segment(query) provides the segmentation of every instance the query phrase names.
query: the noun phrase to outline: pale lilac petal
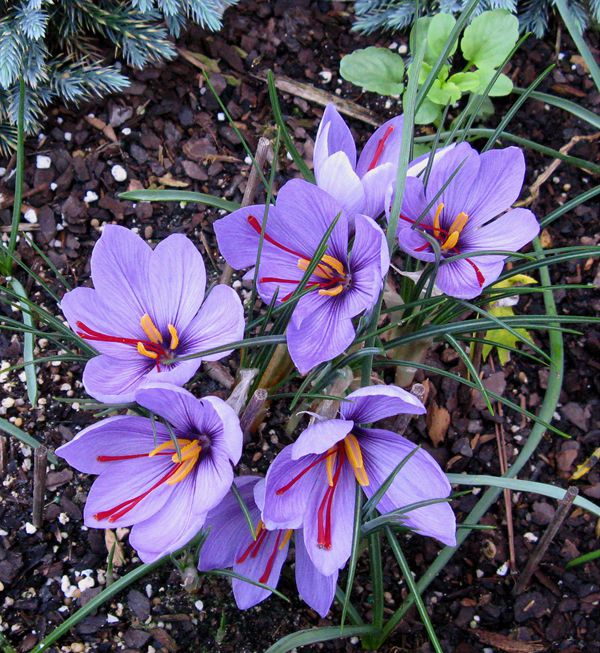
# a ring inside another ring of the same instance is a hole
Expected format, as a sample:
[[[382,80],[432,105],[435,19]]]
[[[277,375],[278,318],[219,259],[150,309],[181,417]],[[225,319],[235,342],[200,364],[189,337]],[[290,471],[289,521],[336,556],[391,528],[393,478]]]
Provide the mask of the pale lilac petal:
[[[182,339],[177,351],[178,355],[187,355],[226,345],[243,339],[244,329],[245,324],[242,304],[240,298],[232,288],[224,285],[217,285],[209,293],[197,314],[182,334]],[[211,361],[218,360],[230,354],[231,350],[203,356],[202,360]]]
[[[316,569],[309,556],[304,543],[302,533],[297,531],[295,537],[295,575],[297,588],[301,599],[306,603],[322,617],[326,617],[334,600],[338,576],[338,570],[328,576],[323,575]]]
[[[468,143],[461,143],[446,154],[432,167],[426,190],[427,203],[434,201],[431,213],[435,213],[436,207],[441,203],[445,204],[440,217],[441,228],[448,229],[458,214],[464,210],[470,195],[469,190],[475,182],[479,172],[480,162],[479,155]]]
[[[146,339],[146,337],[140,325],[140,316],[134,315],[129,307],[120,303],[108,305],[104,302],[97,291],[86,287],[78,287],[66,293],[61,300],[60,307],[68,322],[71,329],[76,333],[82,332],[76,322],[81,322],[94,331],[104,334],[122,338]],[[135,348],[129,345],[99,341],[86,341],[99,352],[118,358],[130,358]]]
[[[315,172],[315,176],[318,178],[321,166],[328,157],[336,152],[341,151],[345,153],[353,169],[356,167],[356,147],[351,133],[347,125],[333,104],[328,104],[325,110],[316,136],[313,157],[313,164]]]
[[[69,442],[56,449],[56,454],[64,459],[73,467],[79,471],[91,474],[100,474],[108,469],[110,462],[101,462],[97,460],[97,456],[116,456],[138,454],[147,454],[159,444],[169,439],[168,429],[162,424],[156,422],[154,432],[150,420],[140,416],[116,416],[104,419],[82,430]],[[156,434],[156,443],[155,445],[154,433]]]
[[[530,210],[523,208],[517,208],[511,210],[483,226],[476,229],[470,230],[461,237],[461,244],[464,251],[485,250],[495,250],[511,252],[516,252],[534,239],[540,231],[540,226],[535,216]]]
[[[331,548],[327,549],[319,546],[318,541],[318,512],[328,487],[327,478],[323,470],[321,474],[320,482],[316,483],[310,496],[303,523],[304,535],[304,542],[309,556],[318,571],[326,576],[330,576],[345,565],[351,553],[353,532],[356,484],[354,474],[350,465],[344,462],[334,494],[331,511],[332,518],[331,525]]]
[[[350,420],[328,419],[322,419],[307,427],[298,437],[292,446],[292,460],[297,460],[308,454],[322,454],[335,444],[344,438],[350,433],[355,423]]]
[[[203,408],[202,403],[188,391],[183,388],[171,385],[154,382],[143,387],[136,393],[135,400],[139,405],[166,420],[181,433],[185,434],[195,429]]]
[[[234,494],[230,491],[218,505],[208,513],[205,523],[205,529],[209,532],[200,552],[198,567],[201,572],[219,568],[233,567],[238,549],[241,541],[251,543],[251,534],[246,519]],[[242,476],[234,479],[234,483],[247,506],[255,525],[257,524],[260,518],[260,512],[253,499],[253,490],[260,477],[256,476]]]
[[[134,401],[135,393],[145,379],[146,375],[154,364],[152,360],[138,354],[134,349],[129,358],[114,358],[104,354],[95,357],[87,362],[83,374],[83,384],[87,393],[99,401],[106,403],[128,403]]]
[[[198,358],[180,362],[176,362],[169,365],[161,364],[159,369],[155,364],[151,367],[139,386],[140,388],[152,383],[164,383],[178,386],[182,386],[194,376],[200,366],[202,361]]]
[[[320,363],[331,360],[343,352],[353,343],[355,332],[351,318],[341,318],[337,302],[333,301],[321,307],[316,311],[298,327],[293,322],[289,323],[287,330],[287,342],[290,355],[299,372],[303,375]],[[320,343],[317,348],[314,343]]]
[[[424,171],[431,156],[431,152],[419,156],[411,162],[407,171],[407,176],[417,176]],[[450,151],[456,146],[456,142],[442,148],[437,149],[434,155],[433,166]]]
[[[233,464],[237,464],[242,454],[243,436],[238,416],[235,412],[226,402],[219,398],[214,396],[209,396],[202,398],[201,403],[205,406],[210,405],[216,414],[216,418],[210,411],[203,411],[203,422],[198,424],[197,428],[202,429],[202,433],[210,437],[214,446],[219,446],[225,451]]]
[[[299,179],[292,179],[281,188],[277,200],[277,231],[273,233],[270,225],[275,223],[269,222],[267,232],[281,243],[300,253],[306,252],[308,259],[312,258],[327,230],[338,214],[341,214],[329,238],[327,252],[342,262],[346,261],[348,238],[348,219],[342,205],[325,191],[306,181]]]
[[[325,159],[316,172],[317,185],[327,192],[343,206],[350,218],[355,214],[363,211],[365,200],[365,193],[361,181],[355,172],[346,154],[341,150]]]
[[[275,588],[279,580],[281,569],[286,560],[289,546],[289,541],[284,544],[283,539],[286,531],[278,530],[268,532],[261,544],[256,555],[249,555],[240,563],[241,557],[247,547],[252,541],[249,536],[245,548],[239,547],[237,554],[238,558],[232,569],[237,573],[254,581],[260,582],[271,587]],[[243,610],[254,606],[270,596],[270,591],[239,579],[233,578],[232,583],[233,591],[237,606]]]
[[[409,392],[393,385],[375,385],[361,388],[351,393],[346,397],[347,401],[341,403],[340,412],[343,418],[362,424],[374,422],[389,417],[404,413],[412,415],[424,414],[426,410],[422,402]]]
[[[180,234],[173,234],[158,244],[150,257],[148,282],[149,298],[151,305],[150,315],[156,325],[163,334],[164,339],[168,337],[167,325],[170,324],[176,327],[180,334],[196,314],[203,300],[206,286],[206,273],[201,254],[188,238]]]
[[[166,505],[149,518],[134,525],[129,538],[130,545],[137,551],[140,558],[144,563],[149,563],[184,546],[198,534],[202,528],[206,518],[206,513],[200,511],[194,503],[193,484],[193,477],[191,474],[175,485]]]
[[[525,161],[523,153],[520,148],[512,146],[502,149],[492,150],[481,154],[479,158],[480,164],[477,176],[465,194],[465,204],[462,210],[470,216],[469,226],[482,225],[503,212],[517,200],[521,191],[525,174]]]
[[[400,248],[404,251],[408,253],[413,257],[428,262],[434,262],[436,257],[427,239],[422,236],[418,226],[415,230],[408,227],[401,227],[398,232],[398,243]]]
[[[364,175],[361,180],[364,191],[364,206],[362,211],[358,211],[372,218],[377,218],[384,210],[385,200],[388,188],[395,182],[395,178],[396,168],[390,162],[382,165],[379,165]]]
[[[84,510],[84,522],[86,526],[94,528],[116,528],[133,524],[149,518],[164,507],[175,487],[162,481],[174,466],[170,456],[155,456],[136,459],[106,463],[106,469],[94,482],[88,495]],[[129,511],[120,517],[109,521],[109,517],[100,514],[115,508],[130,499],[138,498],[145,493],[149,493]]]
[[[109,224],[104,227],[102,235],[93,248],[91,259],[91,274],[94,286],[104,302],[114,309],[116,316],[132,315],[139,320],[147,311],[147,302],[146,292],[148,284],[148,269],[152,251],[149,245],[140,237],[124,227]]]
[[[481,294],[483,288],[494,282],[500,275],[504,266],[504,258],[500,256],[474,256],[470,257],[471,263],[464,259],[459,259],[443,264],[439,267],[435,283],[440,290],[450,296],[465,299],[471,299]],[[473,266],[476,265],[479,272],[479,276]]]
[[[271,529],[280,528],[298,528],[302,523],[310,492],[317,478],[325,474],[324,463],[319,463],[309,468],[320,456],[307,456],[297,461],[292,460],[292,445],[284,448],[273,461],[268,469],[265,481],[265,502],[263,512],[263,520],[267,528]],[[290,485],[292,481],[308,469],[294,484]]]
[[[244,269],[255,265],[256,261],[260,235],[249,223],[248,218],[253,216],[261,225],[265,211],[265,204],[261,205],[251,205],[237,210],[214,222],[213,226],[221,254],[234,269]],[[268,212],[267,225],[276,220],[276,212],[272,205]]]
[[[368,140],[363,149],[359,158],[356,168],[357,175],[362,178],[371,169],[387,163],[391,163],[394,169],[397,169],[402,140],[403,120],[403,116],[396,116],[379,127]]]
[[[233,469],[227,452],[216,446],[211,446],[205,453],[204,449],[194,470],[190,475],[192,486],[190,492],[195,510],[199,512],[208,512],[220,503],[230,489],[233,481]]]
[[[435,204],[432,213],[431,209],[421,218],[429,203],[425,193],[423,183],[420,178],[412,177],[407,177],[405,181],[405,187],[403,195],[402,206],[398,222],[398,228],[411,227],[418,219],[420,225],[431,225],[433,221],[433,213],[435,212]],[[393,203],[393,195],[390,199]]]
[[[378,504],[378,512],[385,513],[399,509],[417,502],[448,497],[451,490],[447,477],[434,459],[425,451],[421,449],[408,460]],[[364,461],[364,467],[370,482],[364,489],[366,496],[371,497],[386,480],[398,464],[414,450],[416,445],[405,438],[389,431],[374,429],[361,429],[359,439]],[[405,524],[420,534],[433,537],[446,544],[452,546],[456,544],[456,525],[454,513],[447,501],[420,508],[406,513],[403,518]]]

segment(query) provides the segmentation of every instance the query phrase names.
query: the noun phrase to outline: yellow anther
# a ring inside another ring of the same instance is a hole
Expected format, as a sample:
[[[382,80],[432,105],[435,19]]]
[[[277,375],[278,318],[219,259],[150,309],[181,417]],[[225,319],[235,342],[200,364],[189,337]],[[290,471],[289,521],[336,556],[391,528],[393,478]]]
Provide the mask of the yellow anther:
[[[315,276],[325,279],[331,279],[337,276],[345,276],[345,270],[343,264],[337,259],[329,255],[324,255],[319,263],[313,272]],[[308,268],[310,261],[302,258],[298,260],[297,267],[304,271]]]
[[[434,216],[433,225],[433,233],[435,238],[438,238],[440,233],[440,217],[445,204],[440,203],[437,208]]]
[[[456,231],[451,234],[448,237],[442,245],[442,250],[450,250],[454,248],[458,242],[460,236],[459,232]]]
[[[336,296],[340,294],[343,290],[344,286],[340,284],[338,284],[338,285],[330,289],[321,289],[317,292],[321,295],[326,296]]]
[[[173,440],[167,440],[159,445],[149,452],[148,456],[152,457],[165,450],[166,449],[171,449],[175,450],[175,446]],[[191,441],[187,439],[178,439],[178,444],[182,447],[186,447]]]
[[[158,354],[156,352],[150,351],[140,342],[138,342],[137,345],[137,349],[138,353],[142,355],[152,359],[156,359],[158,358]]]
[[[364,464],[361,447],[356,437],[352,433],[348,434],[344,440],[344,448],[349,461],[352,466],[357,482],[362,486],[367,486],[370,484],[368,476],[364,468]]]
[[[326,470],[328,481],[329,486],[333,486],[334,484],[333,480],[333,476],[335,464],[337,457],[337,451],[333,448],[327,452],[328,454],[326,460]],[[331,452],[334,451],[334,453]]]
[[[289,530],[286,530],[285,534],[281,543],[279,546],[280,551],[284,549],[284,548],[290,540],[292,536],[293,532],[291,529],[287,529]]]
[[[179,344],[179,338],[178,333],[175,327],[171,324],[169,324],[168,327],[169,334],[171,335],[170,348],[171,350],[175,350]]]
[[[179,469],[173,476],[168,479],[167,484],[169,485],[173,485],[181,481],[189,475],[196,465],[197,457],[192,457],[182,463]]]
[[[176,451],[171,458],[174,463],[186,462],[185,461],[191,458],[197,458],[201,451],[201,447],[198,441],[196,439],[188,444],[181,446],[181,440],[177,440],[180,445],[181,459]]]
[[[158,344],[162,343],[163,339],[161,334],[154,324],[150,316],[146,313],[141,317],[140,324],[151,343]]]
[[[264,522],[260,518],[255,529],[255,536],[254,540],[256,541],[262,530],[264,530]]]
[[[449,235],[451,235],[455,232],[459,234],[461,233],[468,220],[468,215],[464,212],[460,212],[456,217],[452,223],[449,230]]]

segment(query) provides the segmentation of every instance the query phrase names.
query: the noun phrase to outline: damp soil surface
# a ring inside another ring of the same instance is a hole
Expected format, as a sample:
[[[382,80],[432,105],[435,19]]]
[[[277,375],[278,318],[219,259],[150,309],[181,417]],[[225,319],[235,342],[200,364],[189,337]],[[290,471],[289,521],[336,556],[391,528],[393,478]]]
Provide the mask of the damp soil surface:
[[[181,57],[160,67],[131,73],[132,85],[123,95],[80,108],[50,108],[44,134],[27,141],[26,208],[32,209],[22,227],[71,285],[88,284],[90,251],[105,223],[125,224],[153,243],[174,232],[188,235],[203,253],[211,279],[217,279],[223,267],[211,226],[220,211],[198,205],[134,203],[118,199],[121,191],[153,187],[195,190],[240,202],[250,170],[247,154],[203,78],[202,66],[252,151],[260,136],[274,137],[275,131],[264,77],[269,68],[278,76],[357,103],[377,123],[401,111],[400,103],[361,92],[339,78],[339,56],[373,43],[404,51],[406,36],[366,37],[351,32],[350,4],[283,0],[276,3],[244,0],[226,15],[223,32],[211,36],[195,28],[179,43]],[[539,496],[511,493],[509,515],[502,495],[481,522],[495,529],[475,531],[432,584],[424,597],[445,652],[505,651],[511,653],[600,651],[600,570],[593,562],[567,571],[566,562],[599,546],[597,521],[577,508],[571,512],[522,595],[514,596],[515,581],[555,513],[556,503]],[[83,526],[82,511],[92,479],[61,465],[50,465],[42,529],[32,525],[33,451],[9,437],[0,491],[0,628],[19,653],[27,651],[106,586],[107,553],[115,538]],[[52,651],[259,652],[294,630],[340,623],[338,604],[324,620],[295,598],[292,567],[285,569],[278,589],[292,598],[289,604],[275,597],[244,613],[235,608],[227,578],[202,577],[195,592],[183,591],[180,573],[167,564],[114,597],[65,635]],[[426,386],[429,417],[412,421],[406,435],[430,451],[449,472],[500,474],[498,443],[503,441],[509,465],[527,440],[532,422],[505,408],[490,414],[481,398],[444,376],[418,373],[416,379]],[[565,378],[554,422],[570,439],[548,433],[520,477],[566,487],[573,472],[600,444],[600,329],[594,323],[565,336]],[[38,371],[40,399],[35,409],[29,408],[22,372],[3,373],[0,415],[54,449],[95,420],[81,385],[81,362],[40,363]],[[554,26],[545,41],[529,39],[507,71],[517,85],[525,88],[551,62],[557,65],[540,87],[597,112],[600,98],[570,40]],[[482,366],[485,386],[533,412],[538,411],[547,387],[548,369],[520,356],[501,369],[492,359]],[[592,134],[589,125],[560,110],[529,99],[508,126],[511,132],[559,150],[574,137]],[[288,441],[286,403],[275,401],[244,454],[239,472],[262,471]],[[597,206],[582,204],[553,223],[542,235],[545,247],[597,244],[600,236]],[[544,182],[532,207],[539,218],[598,183],[591,173],[562,164]],[[309,163],[322,108],[297,85],[294,94],[281,93],[283,111],[298,149]],[[431,651],[415,609],[409,612],[381,650],[390,652]],[[192,390],[225,397],[240,360],[233,356],[211,370],[204,369]],[[596,261],[581,258],[551,268],[553,283],[599,283]],[[555,293],[559,313],[597,315],[600,305],[597,293],[581,290]],[[408,594],[390,551],[384,548],[385,613],[390,615]],[[440,546],[419,536],[403,536],[403,544],[417,578],[435,558]],[[21,238],[19,254],[59,297],[65,289],[37,252]],[[368,556],[360,557],[352,601],[367,620],[371,611]],[[0,182],[0,225],[6,234],[14,188],[14,160],[9,160]],[[116,533],[114,576],[118,578],[139,564],[123,530]],[[434,343],[426,363],[465,374],[457,355],[441,343]],[[5,329],[0,334],[1,366],[20,361],[21,343]],[[593,469],[575,484],[583,496],[600,501],[600,471]],[[57,315],[57,304],[34,280],[18,273],[33,299]],[[527,151],[527,189],[553,159]],[[361,649],[355,638],[311,646],[309,650],[352,651]],[[597,141],[580,141],[569,152],[588,161],[597,157]],[[460,523],[479,497],[470,492],[453,502]],[[288,157],[280,156],[276,186],[299,173]],[[516,306],[517,312],[542,313],[540,296],[529,295]],[[373,127],[363,121],[348,118],[356,139],[364,142]],[[57,351],[50,337],[36,342],[36,356],[53,356]],[[498,100],[494,125],[510,103]],[[549,347],[544,334],[535,336],[536,344]],[[247,298],[241,282],[234,276],[234,287]]]

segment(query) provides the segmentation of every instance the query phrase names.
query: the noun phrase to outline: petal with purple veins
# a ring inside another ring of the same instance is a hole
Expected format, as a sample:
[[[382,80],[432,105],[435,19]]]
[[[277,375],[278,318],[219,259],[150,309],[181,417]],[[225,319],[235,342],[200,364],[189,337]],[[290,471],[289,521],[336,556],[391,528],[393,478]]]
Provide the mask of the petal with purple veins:
[[[147,374],[154,365],[152,360],[138,354],[139,353],[132,347],[129,358],[114,358],[104,354],[94,357],[86,363],[83,375],[83,384],[87,393],[99,401],[106,403],[126,403],[134,401],[135,393],[144,381]]]
[[[301,531],[296,531],[295,540],[295,575],[297,588],[301,599],[306,603],[322,617],[325,618],[329,611],[335,597],[338,575],[338,570],[328,576],[323,575],[316,569],[309,556],[303,541],[303,535]]]
[[[309,454],[323,454],[331,447],[344,438],[350,433],[355,423],[350,420],[328,419],[321,419],[304,429],[295,442],[291,445],[292,449],[292,459],[297,460]]]
[[[362,178],[371,170],[378,166],[388,163],[392,164],[395,171],[397,168],[402,141],[403,121],[403,116],[397,116],[383,124],[374,132],[365,145],[362,151],[357,164],[356,169],[357,174]]]
[[[340,151],[345,153],[353,170],[356,165],[356,146],[350,130],[342,117],[333,104],[328,104],[325,110],[319,126],[315,142],[313,157],[313,163],[315,174],[318,180],[321,167],[325,160],[334,153]]]
[[[393,385],[375,385],[361,388],[351,393],[346,397],[346,401],[341,404],[340,413],[344,419],[352,420],[357,423],[369,423],[400,414],[408,414],[413,415],[424,414],[426,410],[422,402],[409,392]]]

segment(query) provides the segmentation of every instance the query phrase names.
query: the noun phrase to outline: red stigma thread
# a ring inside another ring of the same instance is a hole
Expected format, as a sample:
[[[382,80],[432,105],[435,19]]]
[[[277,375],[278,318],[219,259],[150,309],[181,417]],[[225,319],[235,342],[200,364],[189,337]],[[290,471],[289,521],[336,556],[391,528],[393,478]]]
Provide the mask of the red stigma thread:
[[[328,458],[336,453],[335,448],[333,451],[329,451],[326,453],[320,456],[311,463],[303,470],[298,474],[289,482],[285,485],[276,490],[276,495],[280,496],[290,489],[294,485],[311,469]]]
[[[259,582],[265,584],[268,580],[274,565],[283,531],[279,530],[271,554],[268,559],[267,564],[263,573],[259,579]]]
[[[265,232],[263,235],[265,241],[266,241],[278,248],[299,258],[307,258],[306,256],[291,249],[287,247],[280,243]],[[262,231],[261,225],[255,216],[250,215],[246,218],[249,224],[259,235]]]
[[[377,146],[372,160],[368,168],[368,172],[376,167],[380,158],[383,153],[385,146],[387,140],[394,130],[394,126],[390,125],[386,130],[383,137],[379,141]]]
[[[345,452],[344,447],[338,445],[334,452],[338,452],[337,465],[333,477],[333,481],[332,485],[328,486],[320,505],[317,513],[318,527],[317,543],[319,547],[330,551],[332,542],[331,538],[332,522],[332,508],[335,491],[337,487],[344,461]]]

